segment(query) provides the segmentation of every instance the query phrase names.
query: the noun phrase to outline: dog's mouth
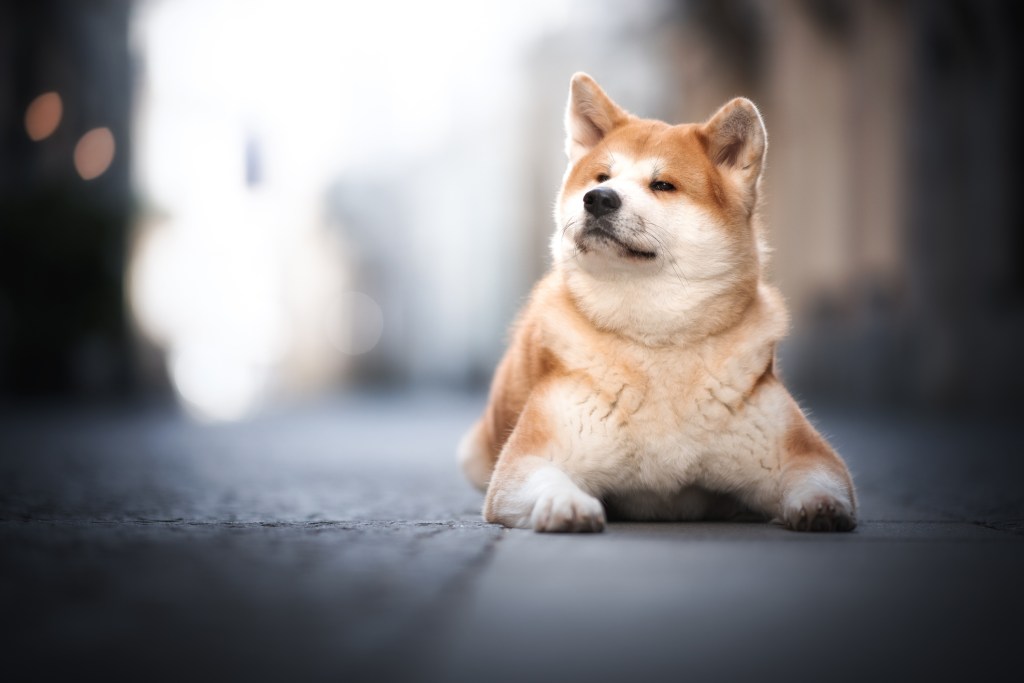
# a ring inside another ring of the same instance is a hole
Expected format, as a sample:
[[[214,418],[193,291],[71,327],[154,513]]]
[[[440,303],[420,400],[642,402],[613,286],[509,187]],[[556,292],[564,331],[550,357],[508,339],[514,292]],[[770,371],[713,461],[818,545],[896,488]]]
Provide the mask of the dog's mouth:
[[[639,249],[630,245],[599,225],[592,225],[583,230],[577,240],[577,247],[583,252],[587,251],[588,243],[593,241],[609,243],[617,247],[620,255],[641,260],[653,260],[657,256],[656,252]]]

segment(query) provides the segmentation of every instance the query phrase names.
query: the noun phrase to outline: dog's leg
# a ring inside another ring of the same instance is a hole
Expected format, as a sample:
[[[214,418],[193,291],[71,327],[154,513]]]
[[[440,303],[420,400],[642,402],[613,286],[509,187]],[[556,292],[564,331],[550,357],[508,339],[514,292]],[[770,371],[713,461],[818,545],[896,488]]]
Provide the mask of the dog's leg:
[[[856,501],[851,477],[844,462],[810,424],[793,402],[787,426],[780,445],[781,483],[780,519],[788,528],[799,531],[851,531],[856,525]]]
[[[796,531],[850,531],[856,526],[856,501],[851,477],[843,461],[810,424],[781,383],[772,381],[741,409],[735,410],[735,420],[718,435],[710,457],[702,464],[703,479],[700,483],[710,489],[736,495],[743,503]]]
[[[605,526],[605,514],[601,502],[580,487],[565,468],[556,462],[557,439],[535,396],[524,409],[500,456],[489,483],[484,509],[485,520],[511,527],[528,528],[543,532],[600,532]]]
[[[601,502],[585,492],[562,470],[544,458],[531,455],[519,454],[506,460],[500,460],[489,488],[484,510],[485,521],[511,527],[530,528],[540,532],[598,532],[605,527],[605,515]]]

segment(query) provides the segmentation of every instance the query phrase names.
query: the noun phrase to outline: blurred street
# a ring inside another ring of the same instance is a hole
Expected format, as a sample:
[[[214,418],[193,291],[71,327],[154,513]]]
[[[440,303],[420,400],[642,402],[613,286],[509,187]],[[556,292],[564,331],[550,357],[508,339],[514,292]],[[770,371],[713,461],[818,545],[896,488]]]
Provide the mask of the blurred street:
[[[614,524],[601,536],[567,536],[503,530],[480,522],[481,496],[463,482],[454,462],[453,445],[484,403],[479,395],[410,393],[345,396],[232,424],[198,425],[168,408],[19,407],[0,418],[0,592],[5,670],[21,673],[10,680],[87,679],[130,680],[559,680],[804,680],[986,680],[1016,664],[1024,630],[1024,466],[1021,433],[1008,423],[871,415],[819,409],[814,419],[847,458],[859,488],[862,522],[853,534],[806,535],[763,524]]]

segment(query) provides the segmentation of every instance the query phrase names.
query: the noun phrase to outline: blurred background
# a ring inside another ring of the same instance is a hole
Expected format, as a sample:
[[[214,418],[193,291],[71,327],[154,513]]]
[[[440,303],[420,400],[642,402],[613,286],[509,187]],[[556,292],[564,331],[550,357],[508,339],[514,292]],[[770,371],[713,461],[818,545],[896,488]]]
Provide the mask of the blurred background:
[[[1014,202],[1024,184],[1024,3],[994,0],[0,0],[0,608],[5,671],[32,671],[29,680],[673,680],[682,669],[701,679],[801,680],[825,670],[850,680],[1018,679],[1024,593],[1024,235]],[[460,475],[453,454],[460,434],[483,409],[485,391],[517,309],[547,267],[553,203],[564,168],[562,117],[571,73],[590,73],[625,108],[669,121],[703,121],[725,101],[743,94],[759,104],[770,134],[764,212],[775,250],[771,269],[793,312],[793,332],[779,350],[782,375],[846,459],[857,480],[860,525],[854,534],[800,536],[770,525],[614,525],[606,535],[580,539],[508,531],[482,523],[481,497]],[[986,675],[1001,663],[1018,675]]]
[[[773,276],[792,306],[794,332],[780,352],[783,373],[799,394],[861,406],[957,411],[1020,409],[1024,320],[1024,238],[1014,200],[1022,184],[1021,59],[1022,5],[1011,2],[688,0],[398,3],[210,0],[38,0],[0,3],[0,404],[11,407],[46,398],[74,403],[173,396],[187,413],[202,421],[236,420],[282,402],[350,389],[483,391],[502,351],[508,326],[534,281],[546,270],[552,204],[564,168],[562,115],[570,74],[587,70],[624,108],[675,122],[703,120],[728,98],[744,94],[760,104],[770,135],[765,213],[774,247]]]

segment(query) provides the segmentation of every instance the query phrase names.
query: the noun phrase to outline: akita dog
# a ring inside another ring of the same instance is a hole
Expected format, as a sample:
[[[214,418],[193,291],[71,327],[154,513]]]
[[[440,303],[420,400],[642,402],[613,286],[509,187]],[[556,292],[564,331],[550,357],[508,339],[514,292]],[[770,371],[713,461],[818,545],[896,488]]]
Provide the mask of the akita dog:
[[[751,511],[800,531],[848,531],[855,527],[856,500],[851,477],[843,461],[811,425],[774,372],[775,346],[787,331],[788,316],[780,294],[762,278],[767,250],[756,213],[767,142],[763,121],[754,103],[740,97],[727,103],[705,123],[674,125],[635,117],[615,104],[589,76],[579,73],[572,77],[565,120],[568,166],[556,205],[552,271],[536,285],[514,328],[510,347],[496,371],[485,413],[459,445],[459,459],[468,478],[487,493],[483,513],[488,522],[543,531],[601,531],[607,515],[636,520],[691,520]]]

